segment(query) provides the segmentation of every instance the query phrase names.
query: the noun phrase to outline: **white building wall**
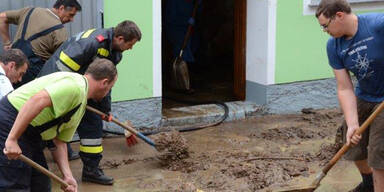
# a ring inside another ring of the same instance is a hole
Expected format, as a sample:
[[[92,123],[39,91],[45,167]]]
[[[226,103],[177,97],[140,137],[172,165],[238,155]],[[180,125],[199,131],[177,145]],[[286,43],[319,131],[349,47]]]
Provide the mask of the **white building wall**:
[[[274,83],[275,61],[276,16],[277,0],[247,0],[247,20],[246,55],[246,81],[252,82],[264,85],[272,84]]]
[[[162,95],[162,58],[161,53],[162,55],[161,49],[162,31],[161,24],[162,26],[161,17],[161,1],[159,0],[153,0],[153,20],[153,52],[153,97],[161,97]]]

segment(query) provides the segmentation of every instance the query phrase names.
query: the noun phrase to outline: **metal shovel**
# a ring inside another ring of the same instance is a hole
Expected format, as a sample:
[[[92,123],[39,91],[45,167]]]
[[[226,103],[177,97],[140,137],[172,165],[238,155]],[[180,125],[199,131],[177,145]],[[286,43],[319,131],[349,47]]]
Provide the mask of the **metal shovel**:
[[[174,81],[173,83],[174,83],[175,88],[180,90],[187,91],[191,91],[190,79],[188,67],[186,62],[182,59],[183,53],[184,50],[188,43],[189,38],[192,32],[193,24],[193,22],[188,25],[188,27],[187,32],[184,38],[184,40],[178,56],[177,56],[172,64],[172,77]],[[198,8],[199,0],[195,0],[195,2],[191,18],[191,20],[194,20]]]

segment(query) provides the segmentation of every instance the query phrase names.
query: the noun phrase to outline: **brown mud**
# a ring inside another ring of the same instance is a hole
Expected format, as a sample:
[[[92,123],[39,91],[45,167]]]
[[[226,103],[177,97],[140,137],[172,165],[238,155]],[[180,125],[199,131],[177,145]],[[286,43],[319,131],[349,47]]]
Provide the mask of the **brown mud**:
[[[190,165],[185,159],[189,158],[188,144],[185,138],[177,131],[173,131],[167,132],[157,134],[151,137],[156,144],[156,148],[160,153],[156,156],[160,160],[160,164],[170,170],[174,171],[178,171],[185,170],[185,168],[189,167]]]
[[[268,115],[235,122],[225,123],[218,126],[196,131],[183,133],[173,132],[158,134],[150,137],[157,143],[159,152],[142,142],[131,148],[125,147],[123,139],[105,139],[104,157],[101,164],[107,175],[113,176],[117,182],[112,186],[107,187],[87,183],[83,183],[79,180],[80,191],[172,191],[176,192],[183,191],[202,191],[206,192],[215,191],[265,191],[271,188],[310,183],[325,163],[329,161],[338,149],[338,145],[334,144],[337,127],[341,124],[342,114],[338,109],[317,110],[307,109],[300,114],[278,115]],[[356,179],[352,176],[356,174],[355,169],[350,170],[345,168],[347,163],[343,160],[340,164],[342,168],[337,168],[329,173],[330,177],[336,177],[323,181],[333,183],[341,179],[345,179],[347,183],[333,185],[329,184],[323,185],[320,191],[339,191],[339,187],[351,188],[357,183]],[[76,178],[81,178],[81,161],[73,161],[70,166],[76,167],[74,173]],[[346,176],[342,176],[345,172]]]

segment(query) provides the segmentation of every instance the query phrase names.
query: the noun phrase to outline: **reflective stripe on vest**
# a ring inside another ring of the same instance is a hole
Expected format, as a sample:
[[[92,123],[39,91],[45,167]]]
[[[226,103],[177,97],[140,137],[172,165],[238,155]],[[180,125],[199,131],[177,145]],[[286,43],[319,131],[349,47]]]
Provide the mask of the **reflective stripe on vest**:
[[[103,151],[103,147],[101,146],[86,146],[80,145],[79,151],[80,150],[81,152],[88,153],[94,153],[92,154],[102,153]]]
[[[99,48],[97,52],[98,54],[102,56],[107,57],[109,56],[109,51],[108,50],[103,48]]]
[[[81,38],[88,38],[92,32],[96,30],[97,29],[90,29],[84,33]]]
[[[74,71],[78,71],[80,69],[80,65],[78,64],[74,61],[66,54],[62,51],[61,52],[59,57],[62,62]]]

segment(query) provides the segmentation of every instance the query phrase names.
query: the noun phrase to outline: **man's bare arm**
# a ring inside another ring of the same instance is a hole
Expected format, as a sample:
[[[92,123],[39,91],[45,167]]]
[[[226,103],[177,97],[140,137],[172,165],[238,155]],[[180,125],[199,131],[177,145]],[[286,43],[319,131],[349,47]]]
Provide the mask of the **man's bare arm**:
[[[33,119],[41,112],[44,108],[52,106],[52,102],[48,93],[44,89],[30,98],[23,106],[20,110],[18,114],[11,130],[5,143],[4,154],[10,159],[17,159],[20,154],[21,154],[21,150],[17,142],[17,141],[24,132]]]
[[[11,43],[11,41],[9,33],[9,25],[7,17],[5,12],[1,12],[0,15],[0,37],[2,38],[2,42],[4,46],[9,46]]]

